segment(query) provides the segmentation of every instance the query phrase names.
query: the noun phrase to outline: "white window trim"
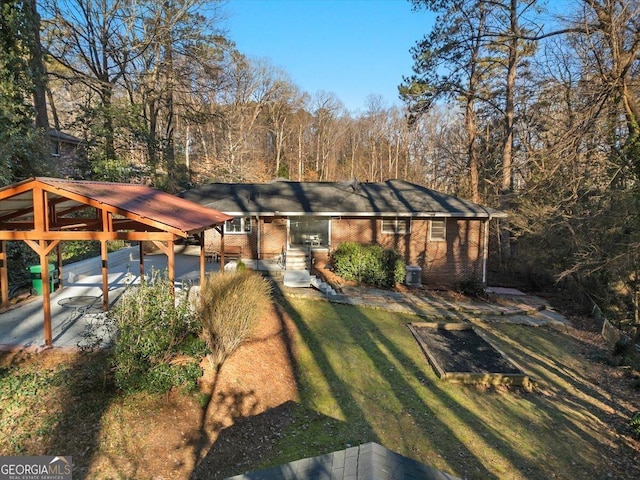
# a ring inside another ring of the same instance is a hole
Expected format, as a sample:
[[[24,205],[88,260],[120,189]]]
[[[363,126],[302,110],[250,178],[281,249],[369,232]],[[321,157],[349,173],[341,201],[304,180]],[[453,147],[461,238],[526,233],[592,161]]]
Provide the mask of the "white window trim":
[[[252,233],[252,224],[251,217],[235,217],[234,220],[240,219],[240,223],[241,227],[241,231],[229,231],[227,228],[228,221],[224,223],[224,235],[244,235]],[[246,227],[247,221],[249,226],[248,231]]]
[[[56,141],[52,140],[52,154],[51,152],[52,157],[60,157],[61,151],[61,145],[59,141]]]
[[[429,240],[432,241],[446,241],[447,231],[447,226],[446,219],[432,219],[429,223]],[[443,229],[442,232],[442,237],[434,237],[433,234],[433,224],[434,220],[436,222],[442,222]]]
[[[411,220],[408,218],[383,218],[381,222],[381,230],[383,234],[396,235],[406,235],[411,233]],[[385,222],[393,222],[393,230],[385,229]],[[399,231],[398,226],[401,224],[405,231]]]

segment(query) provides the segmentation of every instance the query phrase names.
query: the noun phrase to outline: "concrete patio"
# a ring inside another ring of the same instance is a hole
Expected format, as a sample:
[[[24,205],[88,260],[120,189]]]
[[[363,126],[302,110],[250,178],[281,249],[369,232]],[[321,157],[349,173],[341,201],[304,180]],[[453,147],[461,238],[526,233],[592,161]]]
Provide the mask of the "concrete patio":
[[[86,330],[88,322],[96,321],[102,311],[102,277],[100,271],[100,258],[93,258],[64,267],[62,276],[63,288],[56,290],[51,296],[52,327],[53,343],[55,347],[77,348],[83,341],[82,333]],[[31,348],[38,349],[44,347],[43,312],[43,300],[40,296],[31,298],[14,306],[0,315],[0,349]],[[134,247],[109,254],[109,301],[112,306],[128,286],[140,283],[138,247]],[[177,289],[199,283],[199,254],[197,248],[177,247],[175,261]],[[162,273],[167,267],[167,258],[164,254],[145,254],[144,265],[145,277],[149,276],[154,269]],[[214,262],[206,262],[206,272],[219,271],[219,264]]]

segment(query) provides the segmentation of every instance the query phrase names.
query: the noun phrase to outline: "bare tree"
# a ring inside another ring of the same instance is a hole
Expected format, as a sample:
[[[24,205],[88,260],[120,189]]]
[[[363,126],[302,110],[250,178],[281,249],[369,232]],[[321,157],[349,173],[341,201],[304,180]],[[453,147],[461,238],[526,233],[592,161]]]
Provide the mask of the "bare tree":
[[[87,0],[45,0],[44,7],[47,18],[43,20],[47,40],[46,49],[51,58],[61,66],[55,73],[69,82],[82,84],[97,95],[99,102],[98,113],[95,117],[101,137],[101,155],[108,159],[116,159],[113,101],[116,86],[122,77],[132,52],[127,21],[125,22],[126,3],[122,0],[105,0],[101,1]]]

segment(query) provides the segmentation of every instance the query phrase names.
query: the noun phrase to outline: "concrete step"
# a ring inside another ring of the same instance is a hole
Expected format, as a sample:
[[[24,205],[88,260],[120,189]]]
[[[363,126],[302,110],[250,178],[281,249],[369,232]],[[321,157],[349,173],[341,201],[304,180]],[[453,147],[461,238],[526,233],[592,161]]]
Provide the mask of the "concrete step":
[[[326,295],[336,295],[336,292],[331,286],[319,279],[314,275],[312,275],[311,278],[311,286],[312,286]]]
[[[286,264],[286,268],[289,269],[306,269],[307,264],[306,260],[287,260]]]
[[[291,260],[287,259],[286,264],[286,270],[306,270],[307,268],[307,263],[305,259],[295,259]]]
[[[285,268],[288,270],[305,270],[308,268],[307,255],[306,251],[291,249],[293,250],[287,250],[285,259],[286,257]]]
[[[286,287],[303,288],[307,288],[311,286],[311,276],[308,270],[287,270],[284,274],[283,279],[283,283]]]

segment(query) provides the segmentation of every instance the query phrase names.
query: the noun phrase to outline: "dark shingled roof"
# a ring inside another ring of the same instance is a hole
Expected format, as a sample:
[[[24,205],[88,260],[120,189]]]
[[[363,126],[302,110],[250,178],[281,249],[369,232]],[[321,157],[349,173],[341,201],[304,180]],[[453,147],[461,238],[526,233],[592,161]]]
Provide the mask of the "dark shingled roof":
[[[328,480],[455,480],[459,479],[434,468],[398,454],[376,443],[373,442],[315,457],[300,460],[263,470],[230,477],[226,480],[305,480],[309,479]]]
[[[51,129],[48,133],[49,137],[53,140],[55,140],[76,145],[82,143],[82,140],[79,138],[74,136],[55,129]]]
[[[245,184],[213,183],[197,187],[181,194],[184,198],[235,216],[246,215],[280,215],[287,216],[310,215],[345,216],[385,216],[483,218],[506,217],[503,213],[451,195],[444,194],[428,188],[400,180],[392,180],[374,183],[359,183],[355,180],[347,182],[296,182],[285,180],[278,180],[267,183],[249,183]]]

